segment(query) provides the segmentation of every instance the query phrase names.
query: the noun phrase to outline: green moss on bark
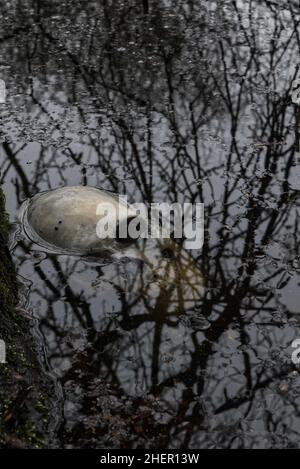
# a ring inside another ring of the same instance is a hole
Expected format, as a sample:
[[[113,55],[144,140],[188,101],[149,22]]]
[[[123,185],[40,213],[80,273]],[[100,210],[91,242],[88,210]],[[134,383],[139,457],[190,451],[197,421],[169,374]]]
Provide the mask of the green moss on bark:
[[[9,223],[5,208],[5,199],[0,186],[0,339],[5,341],[7,349],[7,364],[0,364],[0,448],[39,448],[45,446],[49,420],[50,393],[54,391],[51,388],[53,384],[46,376],[38,359],[37,346],[32,334],[30,321],[18,309],[18,293],[16,274],[7,246],[9,231]]]
[[[4,320],[3,316],[8,318],[13,312],[17,302],[16,289],[17,291],[15,272],[7,248],[7,243],[9,231],[9,226],[8,217],[5,211],[4,196],[0,187],[0,299],[1,323],[0,327],[6,325],[12,330],[13,326],[11,323],[10,325]]]

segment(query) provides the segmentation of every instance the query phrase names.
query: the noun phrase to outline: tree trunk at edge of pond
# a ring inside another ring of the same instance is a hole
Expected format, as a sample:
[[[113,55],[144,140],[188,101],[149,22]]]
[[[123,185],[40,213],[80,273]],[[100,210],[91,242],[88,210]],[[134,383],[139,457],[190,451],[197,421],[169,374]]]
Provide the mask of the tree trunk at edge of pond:
[[[15,269],[7,247],[9,228],[8,216],[5,211],[5,199],[0,186],[0,342],[1,347],[0,366],[0,448],[40,448],[47,445],[47,434],[50,421],[51,397],[54,384],[46,375],[38,355],[38,344],[32,333],[33,327],[30,320],[18,310],[18,289]],[[5,349],[6,347],[6,363],[3,363]]]

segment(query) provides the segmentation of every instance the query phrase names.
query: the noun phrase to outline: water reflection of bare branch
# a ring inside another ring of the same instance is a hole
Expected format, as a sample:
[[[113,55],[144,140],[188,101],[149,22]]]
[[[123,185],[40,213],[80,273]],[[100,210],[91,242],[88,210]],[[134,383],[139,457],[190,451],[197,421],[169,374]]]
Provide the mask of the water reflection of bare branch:
[[[276,447],[297,446],[299,433],[298,397],[299,377],[290,360],[289,347],[299,328],[296,292],[299,280],[299,188],[297,144],[294,125],[296,112],[290,100],[291,84],[299,69],[295,65],[299,51],[298,7],[293,1],[279,8],[274,2],[244,2],[246,16],[237,2],[219,6],[214,15],[205,8],[207,2],[179,1],[170,7],[167,2],[104,1],[36,3],[19,26],[17,15],[12,34],[5,30],[1,37],[2,49],[13,54],[14,65],[7,70],[11,91],[9,107],[1,116],[6,142],[3,146],[0,168],[10,211],[14,214],[24,199],[43,190],[70,184],[87,184],[127,194],[132,201],[204,202],[206,209],[206,237],[203,252],[194,254],[193,261],[181,254],[181,267],[174,268],[174,260],[162,259],[157,275],[145,263],[127,259],[107,264],[91,263],[72,258],[42,256],[23,239],[13,252],[21,275],[32,280],[30,299],[35,316],[39,316],[51,366],[59,375],[65,391],[64,417],[59,434],[62,446],[195,448],[204,447]],[[21,37],[25,46],[20,51],[12,48]],[[199,272],[208,280],[203,293]],[[14,92],[18,87],[20,95],[14,102]]]

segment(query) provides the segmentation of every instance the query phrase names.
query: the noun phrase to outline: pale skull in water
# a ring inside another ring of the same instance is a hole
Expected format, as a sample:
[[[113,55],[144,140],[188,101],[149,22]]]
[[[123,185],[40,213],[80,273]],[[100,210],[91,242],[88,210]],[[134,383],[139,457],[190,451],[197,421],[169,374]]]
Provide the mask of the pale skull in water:
[[[177,311],[192,307],[198,299],[203,296],[205,281],[201,272],[193,257],[179,244],[170,239],[143,239],[131,246],[114,236],[114,223],[128,225],[137,218],[137,211],[116,195],[96,188],[79,186],[62,188],[40,194],[25,202],[21,216],[25,232],[30,239],[44,248],[52,252],[66,254],[97,257],[108,254],[119,259],[124,256],[141,261],[151,269],[143,270],[143,281],[137,279],[138,289],[144,289],[147,296],[158,295],[161,309],[167,309],[172,305]],[[113,213],[111,217],[105,217],[111,225],[110,238],[102,239],[98,229],[99,219],[101,222],[101,208],[111,207]],[[148,271],[150,279],[144,278]]]
[[[36,243],[51,250],[56,250],[83,255],[99,254],[106,250],[112,249],[117,238],[118,228],[123,224],[129,224],[136,216],[136,212],[125,202],[117,196],[108,192],[91,187],[76,186],[57,189],[40,194],[25,203],[22,212],[22,220],[27,236]],[[105,213],[106,208],[109,213],[105,216],[108,226],[105,234],[102,238],[98,228],[99,222]]]

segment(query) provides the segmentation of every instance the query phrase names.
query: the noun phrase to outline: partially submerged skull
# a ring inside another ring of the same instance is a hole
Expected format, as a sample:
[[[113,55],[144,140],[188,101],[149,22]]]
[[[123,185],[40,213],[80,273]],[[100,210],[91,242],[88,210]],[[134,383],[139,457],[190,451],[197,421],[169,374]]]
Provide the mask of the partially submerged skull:
[[[137,282],[139,288],[144,288],[146,296],[157,295],[161,302],[161,307],[167,309],[172,306],[177,311],[192,307],[204,294],[205,280],[195,260],[183,247],[171,239],[143,239],[138,243],[130,245],[117,237],[117,233],[114,226],[116,212],[118,228],[123,224],[128,226],[134,219],[136,223],[137,211],[116,195],[96,188],[79,186],[61,188],[40,194],[25,202],[22,211],[22,221],[25,232],[30,239],[44,249],[53,253],[106,258],[108,253],[108,257],[122,258],[123,256],[143,262],[150,269],[143,269],[142,283]],[[111,211],[106,218],[110,238],[101,237],[101,227],[99,233],[99,222],[109,207]]]
[[[102,253],[106,250],[113,249],[115,243],[122,240],[117,239],[118,228],[123,224],[128,225],[136,216],[136,212],[127,203],[117,196],[108,192],[91,187],[76,186],[60,188],[37,195],[25,203],[22,212],[22,221],[27,236],[36,243],[52,251],[72,253],[80,255],[90,255]],[[101,236],[98,224],[106,211],[106,232]]]

